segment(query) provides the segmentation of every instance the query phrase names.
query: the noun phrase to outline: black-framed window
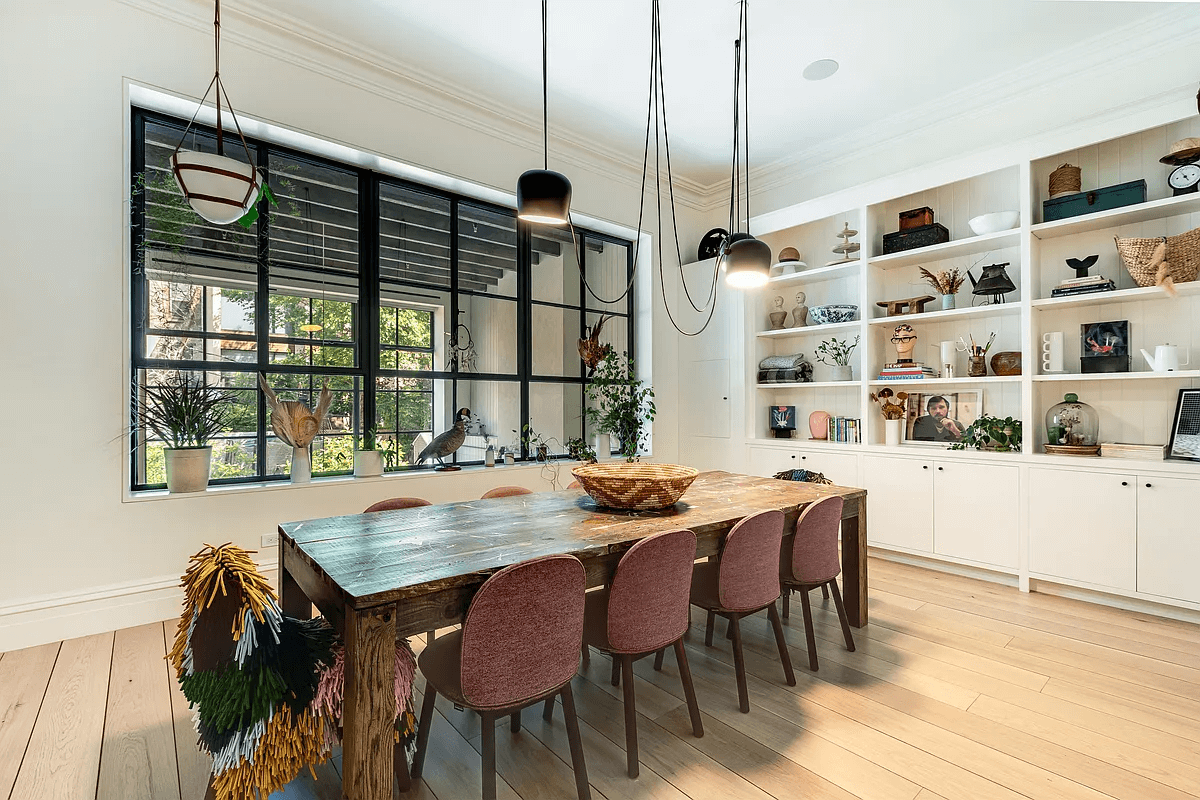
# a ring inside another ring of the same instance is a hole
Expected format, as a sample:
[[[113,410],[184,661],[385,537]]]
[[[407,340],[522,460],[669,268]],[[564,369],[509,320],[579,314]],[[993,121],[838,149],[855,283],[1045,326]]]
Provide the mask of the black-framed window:
[[[235,412],[228,431],[214,441],[212,484],[287,478],[292,452],[272,432],[256,375],[262,373],[281,398],[314,403],[324,384],[335,394],[326,425],[311,447],[314,475],[350,472],[353,448],[365,431],[374,433],[391,470],[415,468],[416,455],[433,437],[452,426],[457,408],[471,408],[473,420],[465,444],[447,461],[481,463],[487,445],[516,449],[520,458],[529,458],[519,439],[526,423],[554,442],[557,455],[568,438],[589,435],[582,413],[586,371],[577,352],[578,339],[603,316],[608,317],[599,339],[632,356],[634,317],[632,291],[616,303],[601,302],[621,294],[634,272],[631,242],[577,228],[577,247],[565,230],[518,224],[513,210],[264,142],[247,140],[279,203],[260,202],[259,219],[249,227],[210,225],[192,212],[178,191],[168,161],[187,124],[182,120],[134,108],[132,162],[132,389],[130,398],[132,489],[153,488],[165,482],[161,443],[137,428],[135,410],[139,393],[178,373],[230,390]],[[193,125],[183,147],[215,153],[215,131]],[[587,292],[581,273],[585,275],[600,299]]]

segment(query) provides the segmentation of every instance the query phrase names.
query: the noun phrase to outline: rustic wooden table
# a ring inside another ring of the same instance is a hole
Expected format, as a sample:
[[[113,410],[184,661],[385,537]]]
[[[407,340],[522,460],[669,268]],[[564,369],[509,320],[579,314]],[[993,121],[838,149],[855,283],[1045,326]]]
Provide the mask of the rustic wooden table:
[[[790,532],[802,508],[822,496],[841,495],[845,500],[841,532],[845,606],[852,625],[860,627],[867,623],[866,492],[861,489],[790,482],[714,471],[701,473],[675,508],[662,512],[615,512],[598,509],[589,497],[577,489],[280,524],[281,601],[286,614],[306,619],[315,604],[343,637],[345,652],[343,796],[347,800],[392,800],[394,643],[397,636],[410,636],[461,622],[474,592],[491,573],[506,566],[543,555],[570,553],[584,562],[589,587],[607,584],[622,553],[640,539],[661,531],[688,527],[697,534],[697,558],[718,554],[724,535],[744,516],[764,510],[781,509]]]

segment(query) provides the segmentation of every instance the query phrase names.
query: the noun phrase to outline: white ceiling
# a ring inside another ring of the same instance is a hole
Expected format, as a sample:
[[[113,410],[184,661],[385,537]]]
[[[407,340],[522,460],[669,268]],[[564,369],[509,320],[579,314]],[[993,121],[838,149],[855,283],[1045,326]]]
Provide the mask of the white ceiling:
[[[1120,46],[1126,35],[1138,47],[1184,28],[1200,33],[1200,6],[1150,2],[1058,2],[1047,0],[822,0],[756,0],[750,7],[750,106],[752,166],[783,164],[836,154],[839,143],[858,148],[873,138],[901,134],[944,117],[984,112],[997,97],[1045,81],[1064,81],[1076,68],[1090,70],[1129,55]],[[273,17],[332,47],[375,62],[503,116],[540,125],[540,5],[538,0],[338,0],[260,0],[239,10],[258,17]],[[649,0],[550,0],[550,115],[552,167],[556,138],[573,140],[626,161],[640,163],[646,123],[649,49]],[[731,145],[732,43],[737,21],[735,0],[661,0],[664,61],[673,162],[676,174],[698,189],[727,181]],[[805,65],[818,58],[834,58],[842,65],[835,77],[815,84],[800,77]],[[1053,92],[1041,92],[1030,111],[1053,120],[1057,100]],[[1194,51],[1180,51],[1199,79]]]

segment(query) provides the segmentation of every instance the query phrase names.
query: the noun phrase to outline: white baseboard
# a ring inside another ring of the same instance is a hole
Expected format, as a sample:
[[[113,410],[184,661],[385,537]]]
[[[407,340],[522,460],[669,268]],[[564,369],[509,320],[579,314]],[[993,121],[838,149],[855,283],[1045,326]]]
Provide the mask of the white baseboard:
[[[1112,592],[1060,583],[1043,578],[1031,578],[1031,587],[1033,591],[1106,606],[1127,611],[1172,619],[1200,625],[1200,610],[1192,608],[1191,604],[1177,605],[1164,602],[1158,602],[1137,596],[1117,594]]]
[[[0,653],[78,637],[178,618],[183,603],[183,594],[178,575],[143,581],[115,584],[81,592],[71,592],[43,596],[17,604],[0,607]],[[260,571],[275,585],[276,561],[260,563]]]
[[[963,577],[978,579],[1013,587],[1018,587],[1018,577],[1013,574],[989,569],[965,563],[947,560],[941,557],[931,557],[894,550],[870,546],[869,555],[876,558],[947,573]],[[870,582],[868,577],[868,587]]]

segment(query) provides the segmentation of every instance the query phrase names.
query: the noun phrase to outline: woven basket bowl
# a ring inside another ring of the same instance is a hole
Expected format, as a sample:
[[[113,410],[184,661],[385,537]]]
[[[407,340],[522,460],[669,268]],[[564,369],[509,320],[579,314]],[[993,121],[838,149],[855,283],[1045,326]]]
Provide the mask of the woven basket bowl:
[[[698,474],[698,470],[686,466],[666,464],[617,462],[584,465],[574,468],[572,473],[587,493],[600,506],[628,510],[657,510],[673,506],[681,498]]]

